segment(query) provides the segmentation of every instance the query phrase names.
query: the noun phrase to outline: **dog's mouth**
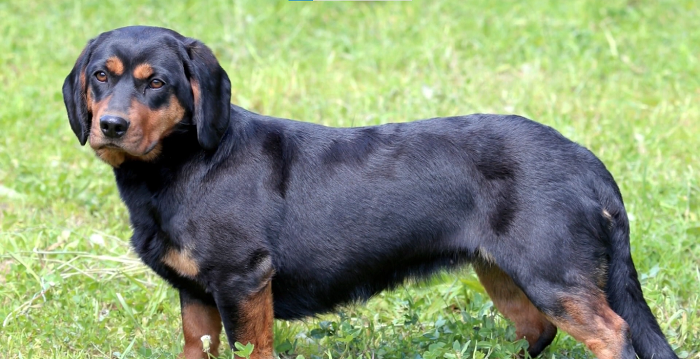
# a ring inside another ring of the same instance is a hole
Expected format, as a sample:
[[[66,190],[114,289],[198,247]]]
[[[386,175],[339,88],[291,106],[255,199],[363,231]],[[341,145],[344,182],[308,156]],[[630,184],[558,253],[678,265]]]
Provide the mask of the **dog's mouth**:
[[[129,155],[138,157],[142,156],[146,156],[154,150],[158,144],[158,141],[154,141],[143,151],[136,150],[110,142],[102,144],[96,148],[96,151],[105,151],[114,150],[123,152]]]
[[[102,145],[97,148],[97,150],[110,149],[120,149],[122,148],[116,145],[117,144],[108,143],[103,145]]]

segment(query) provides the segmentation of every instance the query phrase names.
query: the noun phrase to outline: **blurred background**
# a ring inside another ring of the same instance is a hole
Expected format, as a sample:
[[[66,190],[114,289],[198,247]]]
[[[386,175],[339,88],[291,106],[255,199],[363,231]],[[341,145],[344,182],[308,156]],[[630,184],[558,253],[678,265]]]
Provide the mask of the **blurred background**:
[[[463,0],[395,2],[192,1],[53,1],[1,0],[0,15],[0,358],[175,358],[182,346],[177,294],[144,267],[129,249],[128,215],[118,196],[111,169],[79,144],[69,127],[61,95],[61,85],[87,40],[115,27],[138,24],[168,27],[209,44],[232,80],[233,103],[264,114],[335,126],[360,126],[478,112],[516,113],[546,124],[595,152],[609,168],[620,185],[631,218],[633,254],[648,301],[676,352],[683,358],[700,358],[700,175],[700,5],[696,0],[516,1]],[[337,358],[510,358],[526,344],[514,341],[514,329],[494,309],[470,269],[379,295],[365,305],[347,306],[334,315],[290,323],[275,323],[276,347],[280,357]],[[543,355],[547,358],[583,358],[592,356],[566,334],[561,334]]]

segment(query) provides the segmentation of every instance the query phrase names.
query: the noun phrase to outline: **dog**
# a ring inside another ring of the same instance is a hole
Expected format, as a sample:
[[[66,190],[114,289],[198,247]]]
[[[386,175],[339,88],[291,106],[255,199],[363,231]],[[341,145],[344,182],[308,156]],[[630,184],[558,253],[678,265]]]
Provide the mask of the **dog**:
[[[260,115],[230,104],[231,83],[210,49],[200,42],[164,28],[133,26],[105,32],[88,42],[62,87],[70,125],[83,146],[87,141],[100,159],[112,166],[121,198],[129,210],[133,234],[131,242],[142,261],[179,291],[185,344],[181,358],[206,358],[200,339],[204,334],[212,337],[210,352],[217,356],[222,325],[230,344],[237,342],[254,344],[253,358],[273,358],[273,318],[296,319],[330,311],[344,303],[366,299],[409,278],[425,277],[441,269],[470,263],[497,309],[515,325],[517,337],[527,339],[529,355],[536,356],[553,341],[558,328],[568,333],[602,359],[677,359],[644,299],[630,252],[628,220],[620,191],[604,164],[586,149],[551,128],[519,116],[478,114],[354,128],[335,128]]]

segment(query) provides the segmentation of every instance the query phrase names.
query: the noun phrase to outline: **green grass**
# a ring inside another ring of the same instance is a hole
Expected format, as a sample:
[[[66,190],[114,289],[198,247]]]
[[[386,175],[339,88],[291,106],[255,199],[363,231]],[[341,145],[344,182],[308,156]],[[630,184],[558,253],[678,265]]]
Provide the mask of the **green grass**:
[[[177,294],[138,262],[129,249],[128,214],[118,197],[110,168],[96,159],[89,148],[81,148],[70,129],[62,102],[61,84],[87,40],[100,32],[130,24],[165,25],[211,46],[232,79],[233,102],[261,113],[336,126],[366,125],[476,112],[519,113],[557,128],[568,137],[592,149],[606,164],[620,184],[631,217],[633,254],[648,301],[673,347],[682,357],[700,358],[700,100],[700,8],[696,0],[518,1],[415,1],[408,3],[319,3],[276,1],[98,1],[94,0],[54,1],[2,0],[0,7],[0,299],[0,358],[175,357],[182,345]],[[276,322],[277,349],[311,358],[508,358],[520,348],[511,325],[497,315],[469,269],[381,294],[365,305],[349,306],[336,314],[302,322]],[[582,358],[590,355],[570,337],[560,334],[544,358]]]

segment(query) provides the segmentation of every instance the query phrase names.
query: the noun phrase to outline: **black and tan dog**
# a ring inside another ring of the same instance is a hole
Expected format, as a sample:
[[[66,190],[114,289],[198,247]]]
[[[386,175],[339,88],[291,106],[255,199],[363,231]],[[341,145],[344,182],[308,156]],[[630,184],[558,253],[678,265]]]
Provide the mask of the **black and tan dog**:
[[[83,145],[88,141],[101,159],[113,166],[119,191],[129,210],[134,233],[131,242],[143,261],[180,291],[186,358],[202,358],[201,336],[211,334],[216,354],[222,325],[230,342],[254,343],[254,358],[273,357],[272,318],[294,319],[329,311],[347,301],[365,299],[410,277],[428,275],[441,268],[470,262],[499,311],[515,323],[517,336],[528,340],[530,354],[537,355],[553,340],[558,327],[586,345],[598,358],[676,358],[644,299],[630,253],[628,221],[620,193],[610,173],[592,153],[545,126],[517,116],[475,115],[357,128],[334,128],[259,115],[230,104],[230,81],[210,50],[204,44],[166,29],[147,27],[127,27],[104,33],[89,42],[64,83],[63,92],[71,127]]]

